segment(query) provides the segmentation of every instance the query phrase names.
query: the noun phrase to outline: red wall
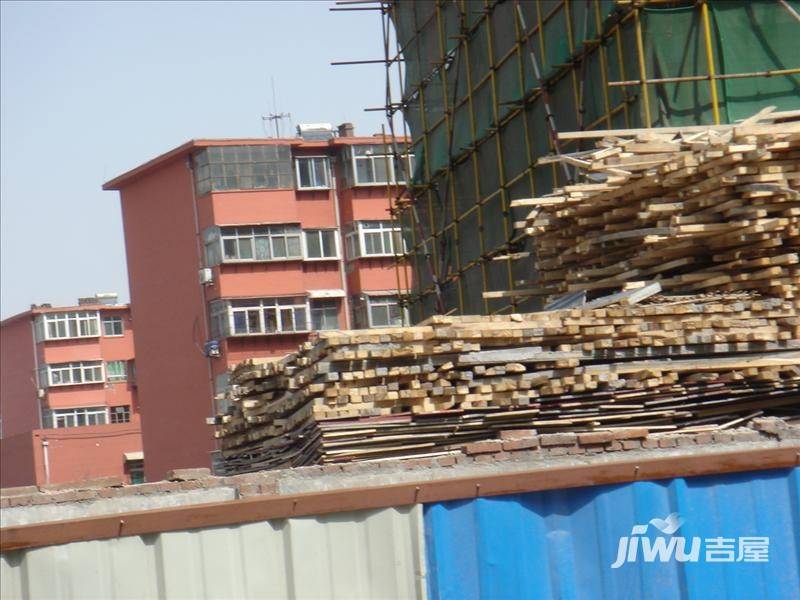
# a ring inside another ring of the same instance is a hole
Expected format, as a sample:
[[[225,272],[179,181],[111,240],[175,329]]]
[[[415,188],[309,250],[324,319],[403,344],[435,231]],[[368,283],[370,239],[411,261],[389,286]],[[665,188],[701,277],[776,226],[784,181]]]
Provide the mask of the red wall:
[[[4,436],[0,441],[0,487],[10,487],[36,485],[36,480],[32,434],[28,431],[11,436]]]
[[[42,439],[46,439],[48,443],[47,451],[50,471],[50,483],[61,483],[110,476],[122,476],[127,478],[125,471],[124,453],[142,451],[139,423],[132,423],[123,425],[105,425],[58,429],[37,430],[33,432],[33,446],[37,467],[38,484],[45,483]]]
[[[30,312],[22,315],[6,320],[0,329],[0,416],[2,416],[2,437],[7,438],[40,427],[37,394],[37,387],[32,322]]]
[[[337,261],[317,261],[313,262],[296,260],[256,263],[229,264],[221,265],[217,270],[217,283],[208,297],[219,298],[288,296],[293,294],[304,295],[307,290],[324,289],[339,289],[343,287]]]
[[[201,287],[198,282],[198,262],[192,194],[192,176],[183,159],[177,158],[127,185],[121,193],[132,312],[136,328],[137,379],[142,418],[143,443],[145,456],[145,476],[149,481],[163,479],[168,470],[176,468],[210,466],[209,454],[216,446],[204,419],[212,414],[213,391],[207,361],[202,351],[207,335]]]
[[[38,429],[0,441],[0,462],[2,469],[0,476],[0,487],[65,483],[110,476],[120,476],[129,482],[129,478],[125,471],[124,453],[142,451],[139,423],[133,422],[129,424],[102,425],[60,429]],[[43,440],[48,441],[47,452],[50,475],[48,483],[45,466]]]

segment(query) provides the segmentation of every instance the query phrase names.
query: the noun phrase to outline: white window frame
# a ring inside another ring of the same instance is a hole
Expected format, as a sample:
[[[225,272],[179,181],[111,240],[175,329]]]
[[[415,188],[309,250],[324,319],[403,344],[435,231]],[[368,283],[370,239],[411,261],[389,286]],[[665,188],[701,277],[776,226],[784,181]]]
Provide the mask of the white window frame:
[[[341,249],[340,251],[339,233],[337,229],[333,228],[320,228],[316,229],[304,229],[302,239],[304,260],[309,261],[323,261],[338,260],[340,256]],[[335,255],[331,256],[326,256],[314,257],[310,256],[308,248],[308,236],[313,235],[318,235],[321,249],[323,248],[322,237],[323,232],[332,233],[334,240],[334,247]]]
[[[122,316],[114,315],[109,315],[101,317],[101,328],[103,337],[123,337],[125,330],[124,324],[124,320]],[[106,332],[106,323],[116,323],[118,322],[120,327],[121,333],[112,333],[110,334]]]
[[[376,296],[365,295],[366,312],[369,325],[370,328],[381,328],[402,327],[404,323],[408,321],[405,308],[400,306],[398,295],[386,295]],[[397,324],[375,325],[372,310],[377,307],[380,308],[392,306],[397,306],[400,314],[400,322]]]
[[[90,385],[105,382],[105,375],[103,361],[83,361],[75,362],[50,364],[46,365],[46,381],[47,387],[56,387],[76,385]],[[54,374],[58,372],[69,372],[70,381],[54,381]],[[89,373],[95,373],[96,369],[99,369],[99,378],[94,378],[87,381],[85,376]],[[80,374],[81,381],[74,381],[73,378],[76,372]]]
[[[101,336],[101,327],[99,311],[71,311],[69,312],[61,312],[45,313],[38,316],[36,325],[37,341],[48,340],[75,339]],[[74,325],[76,335],[70,335],[70,325]],[[90,330],[88,333],[81,333],[82,326]],[[65,335],[59,335],[59,330],[63,331]],[[90,332],[93,326],[95,332]]]
[[[124,382],[128,380],[128,360],[114,360],[112,361],[106,361],[105,369],[106,371],[106,381],[111,383],[118,382]],[[121,364],[123,369],[122,375],[112,375],[110,365],[115,363]]]
[[[303,231],[297,223],[287,223],[285,224],[253,225],[225,226],[221,227],[219,236],[220,250],[220,255],[222,262],[227,264],[234,263],[269,262],[300,260],[304,259],[303,246]],[[236,240],[238,255],[240,240],[250,240],[252,252],[252,258],[230,258],[226,257],[225,240]],[[270,258],[256,258],[256,238],[266,238],[269,246]],[[286,256],[275,257],[275,241],[279,238],[283,238],[286,250]],[[298,254],[289,254],[289,237],[298,239]],[[255,228],[267,229],[267,233],[256,233]],[[240,231],[249,229],[249,232]],[[224,229],[229,229],[228,233]]]
[[[213,302],[211,308],[211,318],[217,322],[211,328],[220,337],[241,337],[305,333],[312,332],[308,297],[287,297],[244,299],[232,299]],[[292,311],[292,323],[296,322],[297,310],[302,311],[305,321],[305,328],[301,329],[297,328],[287,329],[284,321],[287,317],[286,312]],[[237,332],[235,324],[236,315],[244,313],[248,328],[247,332]],[[266,315],[272,311],[276,329],[268,329],[268,319]],[[255,325],[251,330],[249,319],[255,317]]]
[[[69,428],[96,425],[104,425],[109,423],[109,417],[107,407],[83,407],[64,409],[51,409],[50,414],[52,428]],[[102,416],[104,421],[100,423],[88,423],[89,418]],[[77,421],[79,415],[84,417],[87,422],[79,425]],[[64,424],[59,425],[59,419],[63,419]],[[71,420],[73,424],[65,424]]]
[[[354,186],[399,185],[406,185],[406,180],[400,180],[396,178],[395,160],[392,152],[387,152],[382,148],[383,144],[358,144],[353,146],[349,146],[349,158],[351,165]],[[376,173],[375,164],[376,160],[380,161],[383,166],[387,167],[387,180],[363,181],[359,181],[358,168],[358,161],[369,161],[372,165],[372,172]],[[413,164],[414,154],[409,152],[401,154],[400,158],[409,168],[413,170]],[[367,154],[358,155],[355,148],[372,147],[380,152],[371,151]]]
[[[376,257],[394,257],[404,252],[404,243],[400,227],[387,220],[380,221],[357,221],[353,223],[353,227],[346,235],[347,259],[352,260],[363,257],[367,258]],[[366,235],[380,235],[383,253],[366,253]],[[389,252],[385,252],[386,248],[385,233],[389,233]],[[395,248],[395,233],[398,237],[402,248]],[[367,227],[371,224],[378,227]]]
[[[336,330],[340,329],[339,324],[339,314],[341,310],[341,301],[337,298],[311,298],[309,305],[309,312],[312,320],[310,324],[314,331]],[[328,310],[333,309],[334,307],[336,311],[336,327],[318,328],[314,322],[314,317],[315,311]]]
[[[313,156],[301,156],[295,157],[295,169],[296,185],[298,190],[325,190],[330,189],[330,161],[328,156],[320,155],[315,155]],[[306,186],[301,185],[300,165],[300,161],[305,161],[307,160],[313,161],[320,160],[324,161],[324,178],[325,180],[321,186],[316,180],[316,170],[312,169],[311,174],[315,184],[318,185]]]

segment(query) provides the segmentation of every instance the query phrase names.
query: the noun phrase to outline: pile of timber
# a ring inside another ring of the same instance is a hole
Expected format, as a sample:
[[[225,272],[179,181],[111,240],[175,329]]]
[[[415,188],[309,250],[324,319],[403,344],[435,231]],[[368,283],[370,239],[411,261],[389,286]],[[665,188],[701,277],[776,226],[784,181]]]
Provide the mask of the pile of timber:
[[[290,355],[278,360],[248,360],[232,370],[229,410],[213,419],[221,446],[223,472],[229,473],[333,462],[436,454],[458,448],[466,442],[494,438],[503,429],[534,428],[542,432],[602,430],[638,425],[657,431],[703,431],[733,426],[759,415],[800,416],[800,325],[797,299],[767,298],[752,292],[725,292],[678,296],[654,295],[647,298],[615,297],[614,305],[484,317],[433,317],[419,326],[404,328],[322,332]]]
[[[562,162],[587,182],[564,186],[545,196],[512,201],[512,207],[532,209],[524,220],[517,223],[532,239],[536,276],[510,292],[489,292],[485,296],[557,296],[581,291],[602,295],[638,282],[659,282],[662,290],[684,292],[754,290],[782,298],[796,298],[800,290],[800,268],[797,261],[800,233],[800,111],[776,112],[770,107],[739,124],[705,129],[699,127],[565,134],[564,138],[604,135],[593,150],[543,158],[540,162]]]
[[[761,414],[800,419],[800,272],[798,268],[800,224],[800,111],[777,112],[770,108],[734,126],[605,132],[596,149],[540,160],[563,162],[586,182],[565,186],[546,196],[512,201],[512,207],[533,209],[519,225],[532,239],[534,261],[530,288],[488,293],[484,296],[549,296],[549,311],[486,317],[434,317],[416,327],[321,333],[282,360],[249,360],[233,369],[228,411],[213,418],[227,474],[290,466],[436,454],[456,449],[467,442],[493,438],[504,429],[533,428],[543,432],[570,432],[640,426],[655,431],[706,431],[735,426]]]

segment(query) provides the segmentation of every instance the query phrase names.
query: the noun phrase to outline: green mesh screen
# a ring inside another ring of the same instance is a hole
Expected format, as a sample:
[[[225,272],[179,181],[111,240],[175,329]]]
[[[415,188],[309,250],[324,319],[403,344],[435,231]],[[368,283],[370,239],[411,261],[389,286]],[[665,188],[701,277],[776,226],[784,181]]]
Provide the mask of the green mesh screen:
[[[525,252],[529,244],[513,227],[525,212],[509,210],[511,200],[542,194],[565,182],[565,173],[556,165],[532,166],[537,158],[552,152],[542,94],[529,57],[534,52],[559,130],[646,127],[648,111],[652,126],[714,123],[704,21],[700,5],[690,2],[652,3],[639,10],[613,0],[481,1],[396,0],[390,12],[404,60],[404,114],[416,154],[415,209],[400,216],[409,248],[408,260],[414,270],[411,313],[417,321],[437,311],[434,281],[440,282],[442,310],[463,314],[535,309],[540,301],[535,297],[483,299],[483,292],[530,288],[530,263],[498,259],[509,252]],[[800,25],[787,9],[774,1],[721,0],[709,2],[709,28],[715,73],[723,74],[792,69],[800,66]],[[769,104],[785,109],[800,107],[800,78],[796,74],[716,81],[720,121],[729,122],[749,116]],[[703,80],[647,84],[648,103],[645,111],[643,87],[639,82],[642,66],[647,79],[702,76]],[[580,144],[565,144],[561,151],[578,151]],[[634,81],[630,86],[608,86],[618,81]],[[642,42],[641,54],[637,42],[637,20]],[[789,2],[797,10],[800,2]]]

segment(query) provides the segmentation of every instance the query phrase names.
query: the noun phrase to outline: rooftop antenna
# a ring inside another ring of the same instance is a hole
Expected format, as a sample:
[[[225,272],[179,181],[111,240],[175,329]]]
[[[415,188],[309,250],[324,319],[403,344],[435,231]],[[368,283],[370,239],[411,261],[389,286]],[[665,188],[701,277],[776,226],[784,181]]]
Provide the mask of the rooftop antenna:
[[[278,111],[277,106],[275,88],[274,77],[271,77],[272,98],[273,102],[272,107],[275,112],[262,116],[262,122],[272,121],[275,132],[275,138],[281,138],[280,129],[280,124],[281,120],[292,117],[290,113],[282,113]]]

